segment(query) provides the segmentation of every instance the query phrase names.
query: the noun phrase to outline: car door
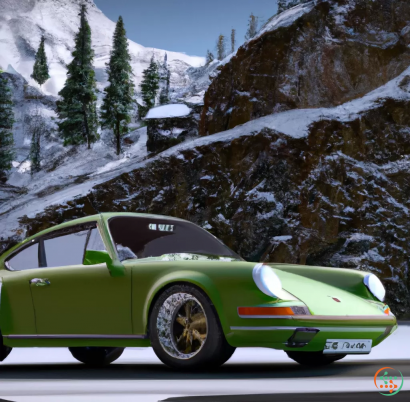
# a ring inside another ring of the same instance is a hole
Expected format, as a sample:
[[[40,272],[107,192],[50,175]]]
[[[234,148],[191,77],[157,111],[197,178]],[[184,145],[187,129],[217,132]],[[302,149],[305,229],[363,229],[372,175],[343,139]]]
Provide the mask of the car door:
[[[125,269],[125,275],[121,277],[112,277],[109,270],[104,262],[104,255],[108,256],[97,225],[89,228],[77,227],[55,232],[48,236],[41,239],[41,244],[45,268],[31,271],[30,285],[35,313],[37,335],[55,335],[59,338],[92,335],[96,337],[114,335],[132,335],[131,312],[131,269]]]
[[[35,318],[29,282],[32,276],[31,270],[37,270],[39,267],[38,255],[39,251],[39,243],[36,241],[32,241],[18,249],[10,255],[5,265],[8,272],[0,280],[0,301],[1,305],[0,316],[0,327],[3,335],[32,335],[36,334]]]

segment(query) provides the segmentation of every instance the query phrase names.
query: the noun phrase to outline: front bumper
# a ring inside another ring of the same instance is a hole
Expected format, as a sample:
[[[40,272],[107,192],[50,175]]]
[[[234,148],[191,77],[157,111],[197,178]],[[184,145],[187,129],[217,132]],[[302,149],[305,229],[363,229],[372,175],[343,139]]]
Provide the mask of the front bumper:
[[[294,316],[281,319],[271,319],[267,320],[253,319],[246,320],[246,324],[239,326],[234,326],[230,327],[230,333],[226,336],[228,341],[232,346],[241,347],[268,347],[282,350],[307,351],[318,351],[323,350],[327,339],[371,339],[373,347],[376,346],[397,329],[397,319],[393,316],[382,315],[366,316],[332,316],[294,315]],[[294,347],[290,348],[288,342],[296,330],[306,328],[317,330],[316,334],[306,345],[299,348]]]

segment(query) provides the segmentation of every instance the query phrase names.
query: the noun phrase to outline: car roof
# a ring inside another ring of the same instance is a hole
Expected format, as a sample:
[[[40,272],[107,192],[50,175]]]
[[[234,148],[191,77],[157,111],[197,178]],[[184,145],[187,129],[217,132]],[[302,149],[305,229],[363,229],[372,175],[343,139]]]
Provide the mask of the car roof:
[[[151,218],[153,219],[158,218],[176,221],[186,222],[185,220],[178,218],[167,216],[151,214],[134,213],[126,212],[117,213],[116,211],[112,213],[102,213],[98,215],[94,215],[86,217],[76,219],[54,226],[53,226],[27,238],[3,254],[0,259],[6,258],[7,256],[18,248],[27,243],[37,238],[55,231],[73,226],[79,225],[92,222],[97,222],[102,219],[105,221],[115,217],[132,217]]]

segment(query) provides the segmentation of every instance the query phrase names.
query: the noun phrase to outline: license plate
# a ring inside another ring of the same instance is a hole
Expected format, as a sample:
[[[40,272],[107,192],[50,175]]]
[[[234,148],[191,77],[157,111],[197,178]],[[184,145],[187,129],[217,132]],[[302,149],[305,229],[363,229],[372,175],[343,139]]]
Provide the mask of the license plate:
[[[351,339],[346,340],[336,339],[327,339],[323,353],[326,354],[368,354],[371,352],[372,344],[372,340],[367,340],[359,339],[361,340]]]

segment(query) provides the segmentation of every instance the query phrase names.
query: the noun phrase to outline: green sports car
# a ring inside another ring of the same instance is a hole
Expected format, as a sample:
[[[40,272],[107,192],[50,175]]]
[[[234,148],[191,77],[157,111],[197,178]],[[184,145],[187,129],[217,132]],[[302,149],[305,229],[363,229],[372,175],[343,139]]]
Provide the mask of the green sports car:
[[[97,366],[111,363],[121,355],[125,347],[152,346],[158,357],[167,365],[178,369],[209,368],[221,365],[229,359],[237,347],[264,347],[284,350],[289,357],[302,364],[321,365],[336,361],[349,354],[367,354],[397,328],[396,318],[384,303],[385,290],[379,279],[373,274],[355,270],[247,262],[211,234],[192,223],[176,218],[152,215],[125,213],[108,213],[76,220],[49,229],[29,238],[0,257],[0,361],[4,360],[14,347],[68,347],[74,357],[83,363]]]

